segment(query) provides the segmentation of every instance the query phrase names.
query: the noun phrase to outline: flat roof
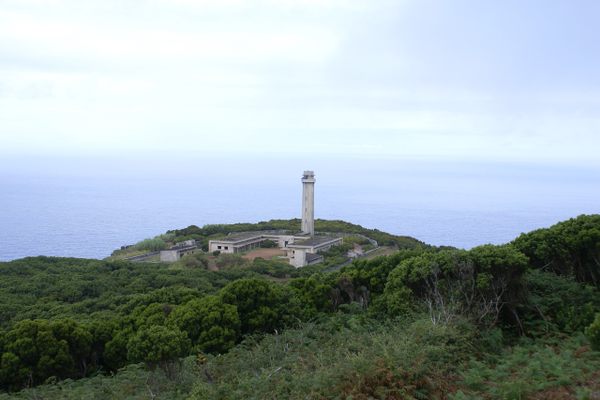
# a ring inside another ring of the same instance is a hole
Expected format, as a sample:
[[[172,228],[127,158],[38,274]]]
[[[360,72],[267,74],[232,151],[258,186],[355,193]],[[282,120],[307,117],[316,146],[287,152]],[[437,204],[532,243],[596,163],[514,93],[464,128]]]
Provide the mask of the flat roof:
[[[300,235],[276,233],[272,231],[258,231],[256,232],[245,232],[232,234],[220,239],[211,239],[210,242],[215,243],[225,243],[233,245],[248,241],[266,239],[265,236],[289,236],[294,237],[295,242],[293,244],[289,244],[288,247],[300,246],[301,247],[316,247],[331,242],[337,241],[342,239],[341,237],[325,236],[320,236],[312,237]]]
[[[261,238],[266,233],[262,232],[247,232],[241,233],[231,234],[223,238],[219,239],[212,239],[209,241],[216,242],[221,242],[234,243],[248,240],[256,238],[257,239]]]
[[[309,263],[318,259],[322,259],[325,258],[321,255],[312,253],[306,253],[306,261],[309,262]]]
[[[315,247],[324,244],[342,239],[341,237],[321,236],[314,237],[304,240],[298,241],[292,244],[288,245],[288,247],[302,246],[307,247]]]
[[[196,245],[190,245],[188,246],[178,246],[172,247],[168,249],[162,250],[160,251],[182,251],[194,249],[196,249],[199,247]]]

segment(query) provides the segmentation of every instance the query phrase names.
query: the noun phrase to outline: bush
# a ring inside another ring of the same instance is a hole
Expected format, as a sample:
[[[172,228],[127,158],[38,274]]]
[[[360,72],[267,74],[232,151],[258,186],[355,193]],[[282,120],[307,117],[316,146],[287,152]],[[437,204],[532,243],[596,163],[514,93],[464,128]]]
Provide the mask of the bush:
[[[559,276],[552,272],[545,272],[538,270],[531,270],[524,276],[527,288],[527,300],[520,307],[527,335],[542,335],[554,332],[560,332],[573,333],[577,331],[582,332],[593,320],[596,312],[600,311],[600,294],[596,288],[592,286],[576,282],[573,276]]]
[[[239,279],[225,286],[219,293],[222,302],[236,306],[240,318],[242,334],[254,334],[264,332],[272,332],[285,326],[289,322],[302,314],[302,309],[292,289],[265,280],[257,279]]]
[[[157,238],[146,239],[138,243],[134,246],[137,250],[150,251],[158,251],[166,249],[168,247],[166,242],[162,238],[156,237]]]
[[[209,264],[205,254],[204,253],[196,252],[197,253],[188,254],[182,257],[178,262],[178,264],[184,267],[189,268],[202,268],[207,269]]]
[[[261,247],[264,248],[274,248],[278,247],[277,243],[271,240],[266,240],[262,242],[261,243]]]
[[[454,400],[465,399],[484,399],[569,398],[563,395],[556,397],[548,395],[553,388],[567,388],[566,393],[574,392],[573,387],[580,386],[586,386],[588,380],[593,379],[593,374],[600,370],[600,360],[597,353],[586,351],[586,340],[579,334],[569,338],[562,337],[555,340],[539,341],[535,342],[527,339],[522,339],[518,345],[505,349],[500,355],[479,360],[473,358],[461,372],[462,382],[456,382],[464,389],[449,398]]]
[[[248,260],[244,259],[241,255],[237,254],[229,254],[225,253],[219,255],[215,261],[216,266],[220,269],[226,269],[240,267],[248,264],[249,262]]]
[[[356,399],[385,398],[390,399],[437,398],[437,394],[448,392],[452,382],[449,375],[465,357],[472,327],[460,328],[453,326],[433,325],[427,320],[419,320],[413,323],[356,324],[354,314],[336,315],[335,321],[318,324],[306,324],[298,329],[288,329],[277,335],[268,335],[261,339],[250,338],[225,355],[209,358],[192,394],[191,399],[233,399]]]
[[[600,313],[598,313],[595,319],[590,326],[586,327],[585,333],[589,340],[592,346],[596,351],[600,351]]]
[[[169,362],[184,355],[189,351],[190,343],[186,335],[177,328],[173,329],[158,325],[151,325],[153,326],[141,328],[128,342],[127,347],[127,357],[130,361],[137,362],[143,361],[151,367],[160,366],[164,368],[168,366]]]
[[[540,229],[520,236],[512,243],[529,258],[533,268],[546,270],[561,275],[574,277],[578,282],[586,282],[600,288],[600,215],[582,215],[576,218],[561,222],[547,229]]]
[[[44,320],[24,320],[19,322],[3,336],[3,353],[0,357],[0,386],[12,389],[16,389],[33,384],[38,384],[53,376],[59,379],[80,377],[85,375],[86,371],[85,366],[90,357],[92,336],[88,330],[71,320],[48,321]]]
[[[459,250],[447,250],[436,252],[427,252],[417,256],[403,260],[389,275],[382,300],[390,317],[415,311],[423,307],[427,309],[433,321],[448,322],[460,316],[467,316],[480,325],[492,327],[499,322],[507,323],[514,322],[517,306],[524,297],[522,279],[527,263],[526,257],[511,246],[497,246],[488,245],[475,248],[469,251]]]
[[[240,321],[236,306],[223,303],[217,296],[207,296],[200,299],[196,299],[176,308],[174,312],[169,316],[171,323],[176,326],[182,331],[186,332],[196,350],[203,352],[217,353],[227,351],[237,343],[240,333]]]

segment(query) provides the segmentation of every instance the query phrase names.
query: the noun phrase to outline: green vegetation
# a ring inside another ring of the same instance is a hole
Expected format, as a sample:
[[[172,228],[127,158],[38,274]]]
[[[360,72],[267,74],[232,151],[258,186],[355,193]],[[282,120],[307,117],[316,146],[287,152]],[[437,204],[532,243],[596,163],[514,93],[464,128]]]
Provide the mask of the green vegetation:
[[[320,223],[333,230],[344,228],[369,236],[369,232],[399,249],[394,254],[356,261],[329,273],[326,265],[295,269],[277,260],[247,260],[235,255],[192,254],[173,264],[35,257],[0,264],[0,386],[7,397],[53,399],[105,398],[220,399],[457,399],[592,398],[600,389],[600,294],[596,279],[600,223],[598,216],[582,216],[546,229],[523,235],[510,244],[481,246],[470,250],[431,247],[337,221]],[[218,225],[171,232],[160,240],[174,241],[196,235],[206,238],[227,233],[225,226]],[[288,221],[269,221],[263,229],[282,229]],[[351,236],[344,246],[367,245],[359,236]],[[231,229],[256,230],[256,225],[236,224]],[[333,248],[328,260],[343,255]]]
[[[155,237],[157,238],[146,239],[136,244],[134,247],[136,250],[151,251],[157,251],[162,250],[167,248],[167,242],[159,237]]]
[[[600,353],[590,351],[584,338],[579,334],[572,337],[564,337],[534,341],[525,337],[516,345],[503,350],[500,354],[482,360],[472,359],[461,372],[464,387],[450,398],[455,400],[488,398],[507,399],[525,399],[534,396],[541,399],[565,399],[569,398],[590,399],[592,393],[600,389]]]
[[[166,235],[170,238],[173,243],[180,242],[186,240],[193,239],[200,243],[203,250],[207,251],[208,247],[208,240],[222,238],[229,233],[269,230],[284,231],[291,233],[297,233],[301,223],[299,219],[292,219],[290,220],[273,220],[256,223],[245,223],[214,225],[207,225],[200,227],[193,225],[182,229],[169,231]],[[315,229],[317,233],[335,233],[358,234],[364,235],[375,240],[382,246],[393,246],[402,249],[406,248],[427,247],[424,243],[410,237],[393,235],[374,229],[370,229],[364,228],[358,225],[342,221],[317,219],[315,222]]]
[[[259,342],[252,337],[222,357],[211,357],[200,367],[204,372],[204,378],[199,377],[192,392],[191,399],[248,399],[365,398],[426,398],[430,395],[447,391],[451,383],[446,380],[454,370],[453,364],[461,361],[468,350],[469,329],[432,324],[429,320],[418,319],[412,323],[396,321],[373,324],[362,320],[359,315],[342,314],[323,324],[308,324],[299,329],[288,329],[280,335],[270,335]]]
[[[529,258],[532,267],[539,269],[551,271],[559,275],[570,276],[581,282],[587,282],[600,288],[600,215],[592,215],[590,216],[582,216],[559,223],[547,229],[540,229],[527,234],[523,234],[514,241],[515,246]]]
[[[261,243],[261,247],[266,248],[275,248],[277,247],[277,243],[271,240],[266,240]]]
[[[596,317],[592,324],[588,327],[587,327],[585,332],[589,339],[591,343],[593,349],[600,351],[600,312]]]

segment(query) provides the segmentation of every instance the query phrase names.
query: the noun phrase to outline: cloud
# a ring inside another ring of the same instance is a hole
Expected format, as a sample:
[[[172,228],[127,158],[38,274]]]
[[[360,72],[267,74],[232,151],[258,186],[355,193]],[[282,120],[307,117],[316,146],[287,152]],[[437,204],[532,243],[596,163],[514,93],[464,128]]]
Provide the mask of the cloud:
[[[353,154],[498,159],[593,161],[597,158],[591,149],[600,146],[598,115],[600,97],[597,28],[593,19],[595,4],[581,1],[575,6],[547,6],[511,1],[504,3],[405,1],[228,0],[62,1],[5,1],[0,4],[0,135],[4,152],[90,152],[176,150],[185,142],[186,149],[214,152]]]

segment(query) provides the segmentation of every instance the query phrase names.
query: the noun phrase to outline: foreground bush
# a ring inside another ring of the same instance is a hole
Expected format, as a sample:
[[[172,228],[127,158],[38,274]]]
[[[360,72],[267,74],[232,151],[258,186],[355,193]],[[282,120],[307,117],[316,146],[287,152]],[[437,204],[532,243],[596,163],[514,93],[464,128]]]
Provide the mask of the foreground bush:
[[[526,283],[528,295],[527,300],[520,307],[526,334],[534,336],[546,335],[550,333],[563,332],[569,333],[582,332],[593,320],[596,312],[600,312],[600,292],[593,286],[576,282],[573,277],[557,275],[551,272],[545,272],[538,270],[531,270],[526,275]]]
[[[573,277],[580,282],[585,282],[600,287],[600,215],[584,215],[561,222],[549,228],[536,230],[519,236],[513,243],[522,252],[529,257],[531,265],[535,268],[553,272],[560,275]]]
[[[192,394],[191,399],[293,399],[350,398],[355,399],[384,398],[398,399],[433,398],[450,390],[451,376],[456,365],[467,354],[468,340],[471,335],[471,328],[446,325],[434,325],[427,319],[404,323],[394,322],[373,325],[360,322],[360,317],[338,315],[334,320],[322,325],[308,324],[300,329],[289,329],[278,335],[270,335],[261,340],[249,339],[225,355],[217,357],[208,356]]]
[[[592,346],[596,351],[600,351],[600,313],[598,313],[595,319],[591,325],[587,327],[585,332],[590,341]]]
[[[464,380],[460,384],[464,388],[449,398],[455,400],[478,399],[576,399],[574,398],[591,399],[590,394],[600,387],[598,371],[600,371],[600,353],[591,351],[583,335],[579,334],[572,337],[539,341],[524,339],[518,345],[507,349],[497,356],[489,356],[481,360],[472,360],[461,374]]]
[[[445,250],[437,252],[425,252],[419,255],[402,260],[389,274],[381,301],[389,316],[393,316],[407,314],[424,306],[428,311],[433,322],[446,322],[462,317],[467,317],[482,326],[492,327],[499,323],[519,325],[516,308],[525,297],[522,278],[527,266],[527,258],[512,246],[508,245],[501,246],[485,245],[468,251],[460,250]]]

